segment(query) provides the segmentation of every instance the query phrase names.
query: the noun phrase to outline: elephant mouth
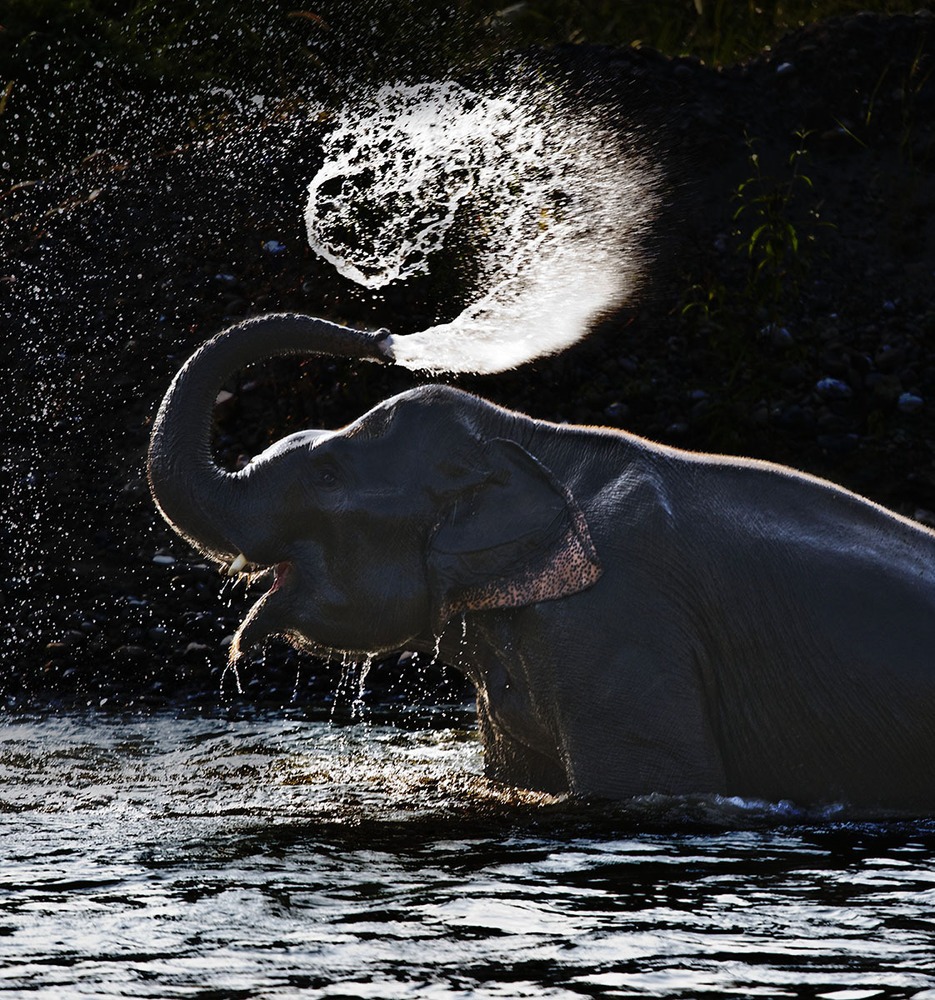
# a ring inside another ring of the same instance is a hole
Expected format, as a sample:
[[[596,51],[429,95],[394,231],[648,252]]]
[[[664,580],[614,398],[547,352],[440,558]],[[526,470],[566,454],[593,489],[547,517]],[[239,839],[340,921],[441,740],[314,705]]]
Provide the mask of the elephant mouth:
[[[292,567],[290,562],[284,561],[271,565],[262,565],[250,561],[243,553],[239,553],[230,563],[222,567],[222,573],[228,577],[245,580],[248,587],[256,580],[267,577],[272,573],[272,581],[267,591],[270,594],[280,589],[289,577]]]
[[[292,569],[291,562],[283,561],[272,567],[273,579],[268,593],[272,593],[278,590],[283,586],[290,574]]]
[[[285,561],[265,566],[250,561],[240,553],[223,571],[229,577],[244,581],[248,589],[255,580],[272,578],[267,590],[254,604],[236,632],[228,654],[229,662],[234,665],[244,652],[267,635],[286,633],[279,618],[281,610],[270,612],[281,603],[282,599],[273,599],[276,592],[282,589],[293,572],[293,563]],[[276,627],[271,627],[271,622],[275,623]]]

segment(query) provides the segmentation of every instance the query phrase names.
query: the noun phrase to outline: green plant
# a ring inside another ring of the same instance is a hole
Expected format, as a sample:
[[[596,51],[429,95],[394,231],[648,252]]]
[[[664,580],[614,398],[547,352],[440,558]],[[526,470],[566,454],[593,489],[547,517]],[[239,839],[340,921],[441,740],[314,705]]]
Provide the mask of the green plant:
[[[918,111],[918,98],[935,71],[935,64],[924,58],[922,49],[924,44],[920,41],[916,54],[904,77],[900,91],[902,96],[901,105],[901,130],[899,146],[901,158],[911,169],[916,167],[916,153],[914,142]],[[930,142],[925,154],[927,160],[931,155],[932,149]]]
[[[912,60],[900,75],[891,63],[885,66],[868,98],[862,124],[865,130],[876,124],[880,93],[886,79],[897,76],[898,82],[893,92],[898,95],[900,127],[898,146],[901,159],[911,169],[917,168],[915,144],[918,113],[918,98],[935,72],[935,64],[924,53],[924,39],[921,39]],[[862,147],[867,149],[867,144],[839,121],[838,126]],[[930,145],[923,158],[927,159],[932,150]]]
[[[706,418],[706,433],[715,446],[730,452],[736,444],[738,421],[757,419],[766,433],[773,389],[774,352],[795,347],[786,327],[810,267],[821,222],[812,180],[806,173],[808,132],[793,133],[794,143],[777,170],[767,170],[757,139],[747,139],[749,174],[732,192],[731,231],[718,257],[705,257],[703,272],[689,275],[681,312],[695,342],[703,345],[711,357],[719,381],[711,389]]]
[[[739,284],[710,269],[702,278],[690,280],[681,314],[700,316],[706,325],[719,328],[746,325],[755,320],[761,325],[780,320],[785,309],[798,295],[801,283],[808,270],[818,230],[821,225],[819,203],[805,196],[813,192],[813,181],[803,170],[808,158],[806,143],[809,132],[794,132],[795,143],[785,162],[786,169],[779,175],[765,171],[755,138],[747,138],[750,173],[734,190],[731,200],[737,204],[731,217],[730,245],[745,264],[745,282]]]
[[[797,141],[787,160],[787,171],[781,176],[773,176],[764,172],[756,141],[748,137],[747,141],[750,176],[738,185],[733,196],[738,205],[732,217],[735,227],[733,235],[739,251],[748,261],[747,294],[752,301],[765,308],[772,321],[787,299],[797,296],[801,280],[808,269],[809,255],[819,221],[818,206],[812,202],[802,210],[801,202],[805,193],[813,191],[813,181],[802,171],[807,159],[806,142],[809,132],[799,131],[793,134]]]

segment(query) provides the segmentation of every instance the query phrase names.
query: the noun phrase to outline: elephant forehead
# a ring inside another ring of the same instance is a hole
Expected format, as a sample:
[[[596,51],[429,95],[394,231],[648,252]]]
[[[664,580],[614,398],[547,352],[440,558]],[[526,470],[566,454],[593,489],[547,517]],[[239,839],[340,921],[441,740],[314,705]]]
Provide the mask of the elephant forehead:
[[[290,434],[275,442],[251,459],[250,465],[258,465],[275,459],[290,452],[305,448],[315,447],[335,436],[335,432],[327,430],[310,429]]]
[[[475,401],[470,396],[444,386],[428,386],[412,390],[386,401],[373,409],[345,429],[345,436],[354,439],[380,439],[402,451],[420,448],[432,451],[448,448],[458,441],[469,443],[473,438],[464,401]]]
[[[394,442],[387,438],[362,438],[354,440],[335,441],[327,449],[335,458],[357,496],[384,494],[412,495],[422,487],[430,489],[436,485],[439,477],[446,478],[438,459],[417,442],[412,441],[411,446],[396,447]]]

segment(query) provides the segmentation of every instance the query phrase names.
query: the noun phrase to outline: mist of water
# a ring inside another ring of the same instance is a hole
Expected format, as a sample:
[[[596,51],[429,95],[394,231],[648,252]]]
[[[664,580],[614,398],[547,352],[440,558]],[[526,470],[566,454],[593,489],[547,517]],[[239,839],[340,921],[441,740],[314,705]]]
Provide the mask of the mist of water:
[[[652,168],[634,152],[632,139],[602,121],[600,111],[577,108],[558,87],[534,88],[519,84],[494,96],[450,82],[385,85],[360,104],[345,107],[325,144],[325,162],[309,185],[305,219],[311,248],[346,277],[373,290],[427,273],[442,254],[460,256],[473,272],[474,299],[454,319],[388,342],[397,363],[416,370],[493,373],[566,348],[582,337],[598,316],[624,302],[638,286],[644,259],[643,239],[658,202],[658,180]]]

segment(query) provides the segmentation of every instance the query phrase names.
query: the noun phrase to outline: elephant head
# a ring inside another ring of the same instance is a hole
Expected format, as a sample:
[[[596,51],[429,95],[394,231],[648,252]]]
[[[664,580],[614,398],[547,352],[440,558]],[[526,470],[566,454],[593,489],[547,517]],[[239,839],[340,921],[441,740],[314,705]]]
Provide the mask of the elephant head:
[[[189,359],[172,383],[155,418],[147,467],[153,496],[166,521],[207,556],[234,571],[272,570],[271,584],[240,626],[230,652],[233,660],[268,635],[279,634],[314,649],[378,654],[432,643],[451,617],[471,611],[517,607],[574,593],[591,585],[601,573],[585,520],[569,490],[521,443],[527,419],[446,386],[423,386],[387,400],[339,431],[311,430],[283,437],[236,473],[221,469],[211,455],[212,407],[224,379],[245,364],[275,355],[318,353],[390,361],[385,331],[366,333],[299,315],[271,315],[236,324],[207,343]]]

